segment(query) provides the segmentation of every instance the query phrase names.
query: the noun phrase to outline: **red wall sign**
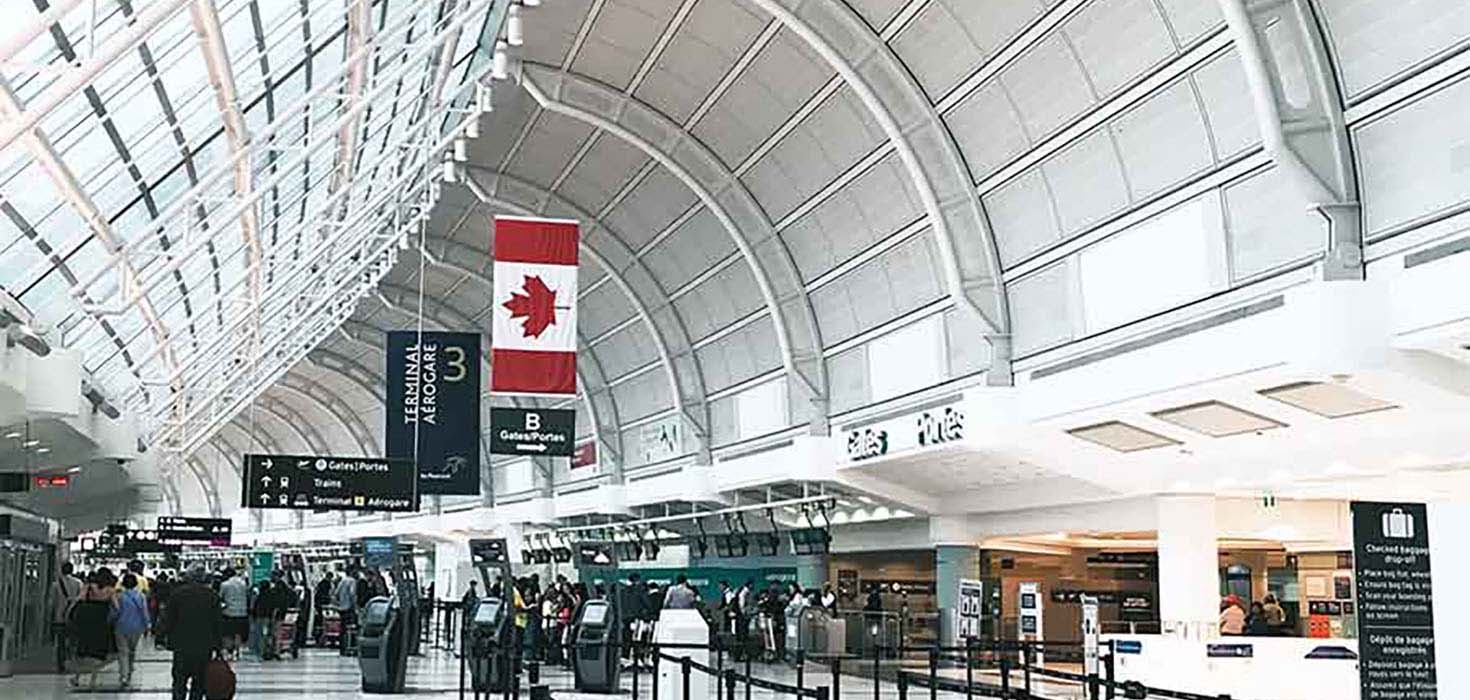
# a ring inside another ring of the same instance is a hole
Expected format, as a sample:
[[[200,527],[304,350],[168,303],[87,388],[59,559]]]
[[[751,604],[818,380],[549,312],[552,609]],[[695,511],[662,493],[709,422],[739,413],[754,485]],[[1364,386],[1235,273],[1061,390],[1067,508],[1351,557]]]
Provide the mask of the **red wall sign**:
[[[55,476],[37,476],[33,478],[33,483],[36,488],[64,488],[70,485],[70,475],[57,475]]]
[[[571,468],[574,469],[591,466],[597,464],[597,446],[595,441],[587,441],[576,446],[575,451],[571,459]]]

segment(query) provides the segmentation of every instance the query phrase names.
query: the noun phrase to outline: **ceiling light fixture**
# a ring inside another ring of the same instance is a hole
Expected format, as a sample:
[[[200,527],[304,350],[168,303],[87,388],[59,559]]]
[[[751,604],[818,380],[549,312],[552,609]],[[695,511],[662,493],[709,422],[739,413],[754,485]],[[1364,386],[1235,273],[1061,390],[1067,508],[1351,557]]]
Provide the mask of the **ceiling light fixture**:
[[[6,433],[4,437],[7,439],[18,439],[22,437],[22,433],[18,431],[13,431]]]
[[[49,447],[40,447],[35,450],[37,454],[46,454],[51,451]]]
[[[22,445],[23,447],[28,448],[34,447],[40,444],[40,441],[37,439],[31,439],[23,442]]]
[[[1396,404],[1370,396],[1343,385],[1308,381],[1302,381],[1260,390],[1259,395],[1315,414],[1334,419],[1397,408]]]
[[[1151,413],[1153,417],[1191,431],[1214,437],[1224,437],[1285,427],[1285,423],[1218,401],[1212,400],[1163,410]]]
[[[1119,421],[1109,421],[1103,423],[1071,429],[1065,431],[1074,437],[1121,452],[1132,452],[1182,444],[1180,441]]]

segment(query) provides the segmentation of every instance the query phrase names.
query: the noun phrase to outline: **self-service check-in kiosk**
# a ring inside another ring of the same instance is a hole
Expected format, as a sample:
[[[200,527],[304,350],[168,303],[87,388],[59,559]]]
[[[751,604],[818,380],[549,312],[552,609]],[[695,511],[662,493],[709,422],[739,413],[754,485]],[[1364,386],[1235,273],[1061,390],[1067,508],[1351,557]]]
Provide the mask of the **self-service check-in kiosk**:
[[[622,639],[622,622],[618,606],[610,600],[589,600],[580,607],[575,620],[573,658],[574,684],[577,691],[584,692],[610,693],[619,691],[621,664],[618,646]]]
[[[503,692],[507,687],[510,676],[511,655],[519,651],[513,648],[511,615],[501,598],[491,597],[478,600],[472,611],[465,613],[470,616],[466,633],[473,689],[482,692]]]
[[[377,597],[370,600],[362,610],[359,638],[359,661],[362,677],[362,691],[372,693],[402,693],[405,689],[407,655],[406,620],[400,613],[397,597]]]

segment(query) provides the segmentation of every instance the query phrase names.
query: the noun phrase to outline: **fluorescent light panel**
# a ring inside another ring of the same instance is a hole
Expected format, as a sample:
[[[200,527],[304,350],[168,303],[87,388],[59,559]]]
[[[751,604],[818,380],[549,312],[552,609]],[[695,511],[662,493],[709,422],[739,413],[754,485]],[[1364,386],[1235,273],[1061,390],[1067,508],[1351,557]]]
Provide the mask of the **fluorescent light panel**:
[[[1372,397],[1342,385],[1318,382],[1297,382],[1259,391],[1259,395],[1329,418],[1338,418],[1397,408],[1396,404]]]
[[[1122,452],[1133,452],[1181,444],[1177,440],[1118,421],[1110,421],[1103,423],[1067,430],[1066,432],[1074,437]]]
[[[1283,427],[1285,424],[1270,418],[1253,413],[1222,402],[1212,400],[1164,410],[1152,413],[1153,417],[1197,433],[1215,437],[1222,437],[1256,432]]]

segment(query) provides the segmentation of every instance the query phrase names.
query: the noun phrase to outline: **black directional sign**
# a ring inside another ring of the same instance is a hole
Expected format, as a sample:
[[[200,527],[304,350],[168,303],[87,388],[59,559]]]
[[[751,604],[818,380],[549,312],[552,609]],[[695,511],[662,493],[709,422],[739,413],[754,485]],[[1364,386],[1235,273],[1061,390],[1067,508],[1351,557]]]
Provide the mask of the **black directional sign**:
[[[245,507],[282,509],[414,512],[419,508],[417,472],[411,460],[305,455],[244,455],[242,499]]]
[[[159,541],[165,544],[186,544],[222,547],[227,547],[231,544],[232,528],[232,520],[227,518],[184,517],[178,516],[158,516],[157,521],[157,530]]]
[[[567,409],[542,409],[492,408],[491,413],[491,450],[492,454],[571,457],[574,450],[575,424],[575,411]]]
[[[422,494],[478,495],[480,491],[480,335],[476,333],[393,331],[387,335],[387,362],[385,456],[417,460]]]

